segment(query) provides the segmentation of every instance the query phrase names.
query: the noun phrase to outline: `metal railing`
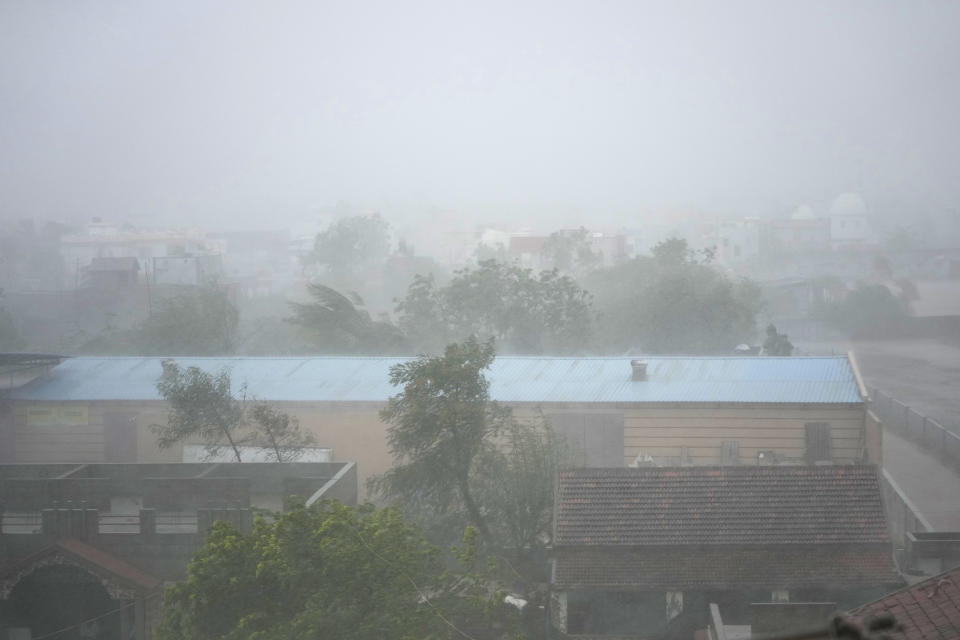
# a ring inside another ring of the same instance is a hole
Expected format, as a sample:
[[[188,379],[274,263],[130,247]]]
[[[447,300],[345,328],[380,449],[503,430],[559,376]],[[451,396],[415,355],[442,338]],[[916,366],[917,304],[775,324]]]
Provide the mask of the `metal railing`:
[[[928,417],[920,413],[889,395],[877,389],[870,389],[871,408],[881,421],[885,429],[893,430],[904,435],[937,455],[956,470],[960,471],[960,436]]]
[[[40,512],[4,512],[0,518],[0,533],[12,535],[33,535],[41,533],[42,529],[42,521]]]

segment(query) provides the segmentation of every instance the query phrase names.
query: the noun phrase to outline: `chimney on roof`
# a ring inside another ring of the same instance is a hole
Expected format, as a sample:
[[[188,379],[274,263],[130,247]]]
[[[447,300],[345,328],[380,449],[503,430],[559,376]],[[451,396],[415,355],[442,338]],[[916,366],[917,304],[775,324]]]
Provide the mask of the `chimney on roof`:
[[[647,380],[647,360],[635,359],[631,360],[632,374],[632,380],[635,381]]]

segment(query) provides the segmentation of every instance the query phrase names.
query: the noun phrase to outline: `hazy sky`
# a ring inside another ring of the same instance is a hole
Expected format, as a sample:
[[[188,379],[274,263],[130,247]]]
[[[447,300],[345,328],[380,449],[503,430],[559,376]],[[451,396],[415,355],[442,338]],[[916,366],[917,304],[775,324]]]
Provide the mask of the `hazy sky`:
[[[506,2],[352,2],[0,0],[0,215],[188,221],[261,226],[343,200],[397,212],[437,207],[470,218],[579,212],[583,222],[676,206],[757,214],[787,211],[803,201],[821,205],[841,191],[861,190],[869,203],[893,199],[957,206],[960,181],[960,2],[706,2],[702,3]]]

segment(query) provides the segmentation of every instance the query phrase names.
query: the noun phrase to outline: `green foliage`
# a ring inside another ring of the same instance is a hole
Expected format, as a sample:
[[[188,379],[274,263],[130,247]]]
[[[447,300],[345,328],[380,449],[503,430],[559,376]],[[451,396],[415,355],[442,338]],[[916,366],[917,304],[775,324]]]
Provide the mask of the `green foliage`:
[[[291,638],[340,638],[346,640],[378,640],[382,638],[447,638],[449,628],[436,613],[444,606],[433,602],[433,598],[443,601],[445,586],[439,551],[426,542],[419,530],[406,523],[398,511],[365,506],[355,509],[333,502],[314,509],[299,506],[270,522],[258,517],[251,534],[245,536],[224,523],[215,523],[203,547],[188,566],[187,580],[166,590],[163,620],[157,632],[158,640],[287,640]]]
[[[702,261],[698,263],[683,240],[670,240],[658,245],[653,258],[639,257],[619,265],[594,272],[585,283],[594,294],[598,313],[597,346],[601,351],[612,352],[639,351],[649,353],[727,353],[737,344],[751,341],[756,329],[756,315],[763,304],[759,286],[746,279],[732,279]]]
[[[495,261],[481,261],[477,267],[459,270],[448,285],[439,288],[432,277],[417,277],[403,300],[398,303],[399,325],[414,345],[427,352],[437,353],[444,344],[474,335],[483,339],[494,338],[505,350],[515,353],[568,353],[583,349],[590,337],[592,320],[590,295],[569,278],[554,270],[534,275],[531,270]]]
[[[534,421],[512,421],[508,423],[496,448],[488,449],[478,467],[477,480],[480,498],[496,539],[503,545],[516,550],[521,555],[543,547],[548,542],[552,530],[553,486],[557,469],[570,463],[570,453],[561,437],[551,429],[543,415]]]
[[[142,355],[191,355],[198,356],[231,354],[234,346],[239,319],[239,315],[224,289],[209,287],[200,287],[159,302],[151,314],[135,334],[134,343]]]
[[[326,268],[335,279],[339,279],[352,276],[362,269],[383,260],[388,256],[390,247],[389,226],[378,214],[364,216],[352,216],[340,219],[318,235],[315,240],[314,251],[311,260]]]
[[[489,385],[483,373],[495,359],[492,340],[483,343],[471,338],[462,344],[449,344],[441,357],[424,357],[394,365],[390,370],[390,383],[404,390],[389,399],[387,407],[381,411],[381,419],[390,425],[387,432],[388,442],[395,466],[373,483],[373,488],[385,496],[412,502],[422,501],[435,505],[441,513],[461,504],[469,519],[488,543],[491,539],[489,527],[474,494],[471,479],[474,463],[509,421],[509,410],[489,400]]]
[[[770,356],[790,356],[795,348],[786,334],[782,334],[778,332],[775,326],[771,322],[766,329],[766,338],[763,345],[763,354]]]
[[[182,369],[174,361],[164,361],[162,374],[156,385],[158,391],[167,401],[169,405],[167,425],[153,425],[152,429],[157,436],[159,448],[165,449],[192,437],[199,437],[204,441],[209,453],[214,453],[224,446],[229,446],[238,463],[242,461],[239,445],[244,413],[242,403],[232,396],[230,373],[224,369],[214,376],[196,367]]]
[[[251,440],[254,445],[262,447],[272,452],[276,462],[292,462],[298,460],[305,451],[304,447],[315,445],[315,439],[313,434],[302,430],[298,419],[265,403],[261,402],[254,405],[249,411],[249,416],[254,426]]]
[[[901,328],[908,315],[908,303],[894,296],[889,288],[881,284],[860,284],[840,301],[824,304],[815,311],[815,315],[849,335],[855,337],[869,337],[896,334]]]
[[[686,264],[694,264],[698,263],[707,264],[712,262],[715,256],[715,248],[707,248],[695,251],[689,247],[686,239],[671,237],[660,242],[652,248],[651,253],[658,264],[667,267],[674,267]]]
[[[245,386],[241,386],[239,399],[233,395],[230,372],[224,369],[215,374],[208,373],[196,367],[182,368],[173,360],[163,361],[163,372],[157,383],[157,390],[169,403],[167,424],[152,425],[159,447],[165,449],[191,438],[203,440],[209,455],[215,455],[225,447],[229,448],[237,462],[242,462],[241,445],[249,445],[263,447],[272,452],[276,462],[296,461],[303,453],[305,447],[315,444],[313,435],[301,430],[298,420],[260,401],[248,409]]]
[[[325,285],[312,284],[307,287],[312,300],[308,303],[290,303],[294,315],[288,320],[300,327],[314,346],[324,352],[341,354],[350,353],[384,354],[404,352],[408,344],[401,331],[387,320],[374,321],[363,307],[363,300],[355,294],[348,297]]]
[[[509,548],[522,555],[542,546],[550,538],[554,473],[567,454],[564,445],[543,420],[529,422],[517,421],[510,410],[490,400],[485,372],[494,357],[492,342],[481,343],[472,338],[461,344],[448,345],[442,357],[424,357],[393,367],[390,382],[403,388],[380,415],[389,424],[388,441],[395,461],[392,470],[370,482],[373,491],[400,504],[406,512],[423,522],[437,539],[448,540],[466,525],[475,527],[488,549]]]
[[[563,273],[584,273],[596,268],[601,264],[603,255],[593,252],[590,242],[588,229],[581,227],[576,230],[559,231],[551,234],[544,243],[540,253],[549,265]]]

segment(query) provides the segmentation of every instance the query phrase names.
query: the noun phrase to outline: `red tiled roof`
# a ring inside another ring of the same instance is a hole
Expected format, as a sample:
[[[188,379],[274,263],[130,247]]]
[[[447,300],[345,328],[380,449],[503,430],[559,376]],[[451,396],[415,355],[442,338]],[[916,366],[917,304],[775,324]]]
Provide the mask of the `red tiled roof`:
[[[728,545],[708,547],[664,547],[653,549],[621,549],[557,550],[552,584],[558,588],[685,590],[746,588],[785,589],[813,586],[830,586],[840,588],[867,586],[895,586],[903,583],[895,570],[889,545],[861,545],[854,549],[842,545],[808,547],[797,545],[786,547],[732,547]]]
[[[960,638],[960,567],[888,595],[874,602],[862,606],[850,612],[854,616],[864,618],[886,612],[890,613],[902,627],[901,631],[890,633],[890,637],[896,640],[940,640]]]
[[[148,590],[153,590],[162,583],[159,579],[108,553],[75,539],[63,539],[19,560],[12,564],[0,568],[0,576],[16,572],[24,567],[28,567],[39,560],[52,554],[66,554],[75,558],[95,573],[107,574],[111,577],[136,588]]]
[[[142,571],[136,567],[108,553],[75,539],[66,539],[58,542],[57,545],[65,550],[121,579],[147,589],[152,589],[160,585],[160,580],[153,576]]]
[[[838,466],[769,466],[577,469],[560,471],[555,508],[555,546],[628,546],[633,547],[695,545],[860,544],[889,543],[879,483],[875,467],[868,465]]]

